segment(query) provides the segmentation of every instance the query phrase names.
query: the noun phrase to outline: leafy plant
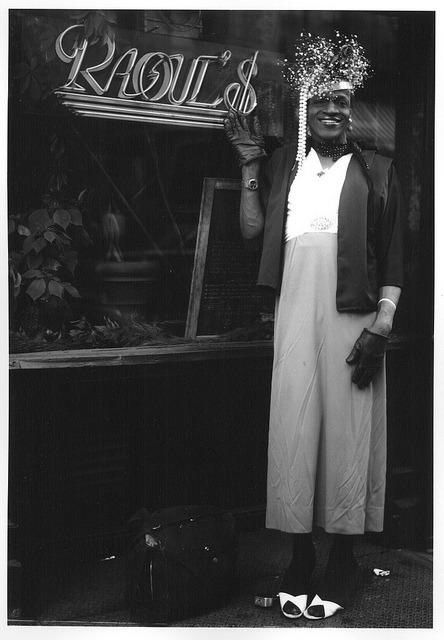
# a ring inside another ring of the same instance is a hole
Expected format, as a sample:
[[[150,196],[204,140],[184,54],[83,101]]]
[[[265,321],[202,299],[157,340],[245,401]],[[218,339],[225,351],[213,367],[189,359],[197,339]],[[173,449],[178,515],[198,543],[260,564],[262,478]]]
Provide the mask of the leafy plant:
[[[54,22],[51,15],[51,10],[41,10],[37,15],[26,10],[19,10],[12,13],[12,24],[20,40],[20,51],[18,55],[19,59],[14,63],[12,75],[18,84],[19,95],[27,97],[33,103],[46,100],[52,94],[52,84],[57,74],[58,65],[54,45],[60,30],[59,22]],[[107,10],[64,10],[65,16],[83,27],[79,32],[76,39],[78,45],[83,38],[88,38],[91,45],[98,42],[105,44],[115,41],[116,19],[116,12]],[[57,16],[63,15],[62,11],[58,11]]]
[[[29,214],[13,214],[9,216],[9,235],[10,243],[9,266],[10,292],[10,308],[12,328],[22,330],[29,336],[36,335],[39,331],[46,332],[46,338],[59,337],[72,317],[72,304],[74,300],[80,298],[81,294],[73,284],[75,268],[78,262],[78,243],[87,244],[91,242],[83,224],[82,214],[78,206],[78,201],[67,196],[67,172],[64,140],[55,134],[50,137],[50,156],[52,165],[48,183],[48,193],[42,197],[42,206]]]
[[[80,10],[71,12],[72,17],[80,23],[84,25],[84,32],[81,36],[89,40],[91,45],[99,41],[103,44],[114,41],[115,37],[116,19],[116,12],[108,10]]]
[[[72,238],[68,231],[73,227],[81,227],[85,235],[81,212],[73,203],[61,204],[55,197],[45,196],[44,207],[34,211],[24,220],[12,217],[9,221],[9,232],[14,237],[11,244],[20,246],[10,252],[10,271],[14,276],[15,298],[17,298],[17,309],[21,316],[18,320],[18,325],[28,335],[34,334],[42,324],[42,317],[54,311],[59,317],[53,322],[53,326],[59,324],[62,331],[64,321],[71,317],[69,299],[82,297],[72,282],[77,261],[77,251],[72,242]],[[51,300],[51,304],[43,314],[40,305],[43,301],[47,305]]]

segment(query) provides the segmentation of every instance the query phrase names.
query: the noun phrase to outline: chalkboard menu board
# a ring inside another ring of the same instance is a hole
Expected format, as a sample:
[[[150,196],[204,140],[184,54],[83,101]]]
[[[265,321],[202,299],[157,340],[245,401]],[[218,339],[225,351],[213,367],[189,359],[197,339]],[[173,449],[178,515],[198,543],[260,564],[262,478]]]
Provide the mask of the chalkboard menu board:
[[[256,285],[259,266],[260,252],[246,250],[241,234],[239,223],[240,193],[241,188],[240,180],[224,180],[213,178],[205,178],[204,182],[191,290],[186,329],[186,337],[206,336],[223,334],[258,321],[263,303],[263,297]]]

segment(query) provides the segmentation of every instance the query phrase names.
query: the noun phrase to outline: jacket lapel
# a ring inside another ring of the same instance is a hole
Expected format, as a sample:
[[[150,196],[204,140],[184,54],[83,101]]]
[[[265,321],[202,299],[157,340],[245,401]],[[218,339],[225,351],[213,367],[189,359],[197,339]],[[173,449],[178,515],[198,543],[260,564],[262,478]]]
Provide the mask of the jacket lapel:
[[[337,255],[338,277],[337,300],[343,307],[352,307],[355,299],[360,297],[362,284],[364,291],[368,289],[367,258],[367,217],[368,187],[366,179],[357,159],[353,156],[350,161],[346,176],[340,197],[338,213],[338,242]]]

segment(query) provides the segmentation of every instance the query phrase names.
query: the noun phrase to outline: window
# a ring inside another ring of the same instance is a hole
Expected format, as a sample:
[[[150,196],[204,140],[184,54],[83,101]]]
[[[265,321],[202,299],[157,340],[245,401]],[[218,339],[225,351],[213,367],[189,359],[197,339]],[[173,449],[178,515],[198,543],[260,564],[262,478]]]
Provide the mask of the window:
[[[139,320],[147,329],[184,336],[204,178],[240,178],[240,170],[221,126],[226,103],[199,110],[199,117],[218,119],[218,126],[190,126],[197,110],[188,109],[183,126],[178,126],[183,104],[177,104],[192,65],[201,56],[212,56],[195,100],[215,101],[231,83],[241,82],[238,65],[258,52],[258,72],[253,81],[259,115],[269,154],[275,146],[296,142],[298,98],[283,83],[278,60],[292,54],[294,34],[304,29],[326,35],[333,29],[359,34],[376,74],[357,98],[353,115],[354,137],[376,144],[383,153],[397,156],[396,134],[410,125],[404,117],[396,126],[396,109],[409,110],[405,95],[399,92],[399,68],[409,77],[409,59],[396,60],[404,14],[368,12],[288,11],[104,11],[99,19],[96,11],[11,10],[8,189],[10,242],[10,317],[12,330],[25,341],[20,350],[34,349],[36,340],[49,348],[99,346],[94,326],[110,333],[130,318]],[[170,86],[181,55],[183,63],[176,86],[153,105],[151,98],[163,81],[159,79],[145,101],[136,96],[133,77],[124,86],[125,70],[138,71],[148,86],[157,71],[170,74]],[[409,218],[413,234],[419,229],[419,211],[413,211]],[[55,42],[66,29],[69,34],[56,50]],[[198,83],[198,72],[207,63],[198,61],[193,82]],[[67,88],[69,81],[77,82],[84,89]],[[84,55],[81,38],[86,37],[89,48]],[[165,52],[164,58],[150,58],[152,52]],[[155,117],[145,118],[148,105]],[[85,80],[87,71],[97,82]],[[418,113],[412,131],[422,116]]]

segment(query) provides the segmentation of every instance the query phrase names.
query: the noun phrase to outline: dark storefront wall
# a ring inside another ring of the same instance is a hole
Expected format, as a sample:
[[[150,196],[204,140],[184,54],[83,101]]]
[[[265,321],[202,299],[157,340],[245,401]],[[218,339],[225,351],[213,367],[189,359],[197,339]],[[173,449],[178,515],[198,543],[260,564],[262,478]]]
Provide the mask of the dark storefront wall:
[[[87,547],[94,556],[116,550],[116,537],[124,533],[128,516],[142,504],[150,508],[186,502],[213,502],[244,513],[258,513],[265,502],[266,447],[271,355],[269,346],[246,344],[242,356],[228,344],[225,353],[172,357],[163,362],[156,355],[139,365],[91,367],[101,361],[78,360],[76,367],[42,368],[23,356],[23,366],[36,366],[35,371],[11,370],[10,507],[12,520],[19,525],[11,540],[11,549],[21,548],[24,562],[30,561],[30,589],[39,589],[41,562],[56,550],[75,549],[74,557]],[[195,33],[205,41],[252,49],[290,53],[293,34],[304,28],[321,34],[333,26],[359,35],[381,80],[372,80],[361,100],[373,114],[383,115],[385,123],[375,134],[384,149],[395,157],[406,196],[407,280],[395,327],[397,339],[388,354],[389,474],[385,543],[425,548],[431,539],[431,401],[433,242],[433,156],[433,14],[357,12],[242,12],[203,12],[201,29]],[[76,118],[73,123],[63,112],[54,117],[30,111],[10,116],[10,208],[35,206],[48,174],[49,156],[43,141],[55,131],[65,136],[71,157],[81,159],[71,177],[74,192],[83,185],[85,176],[98,178],[102,175],[86,146],[109,160],[106,167],[126,196],[137,193],[136,176],[144,174],[143,207],[156,242],[168,253],[178,277],[164,278],[151,301],[154,316],[169,321],[180,335],[186,314],[203,177],[237,178],[240,172],[221,130],[205,130]],[[127,223],[121,249],[128,255],[149,251],[140,229]],[[269,149],[293,135],[289,111],[282,110],[280,137],[266,136]],[[185,263],[177,251],[177,238],[167,210],[171,211],[185,238]],[[79,282],[89,284],[88,261],[79,261]],[[106,354],[103,359],[109,364],[120,363],[119,356]],[[28,594],[28,607],[38,609],[35,593]],[[409,53],[419,51],[418,69]],[[22,184],[25,175],[27,189],[13,189],[11,185]]]

